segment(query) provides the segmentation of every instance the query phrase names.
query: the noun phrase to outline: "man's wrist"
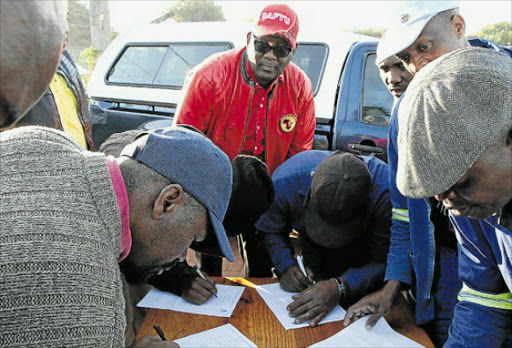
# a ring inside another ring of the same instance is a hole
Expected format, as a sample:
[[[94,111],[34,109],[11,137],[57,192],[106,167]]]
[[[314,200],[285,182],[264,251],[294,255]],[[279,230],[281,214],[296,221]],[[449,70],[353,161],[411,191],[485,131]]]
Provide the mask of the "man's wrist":
[[[387,280],[382,290],[391,298],[394,299],[400,291],[401,287],[401,282],[396,280],[390,280]]]
[[[346,286],[344,281],[342,277],[334,277],[330,279],[333,280],[336,284],[338,288],[339,293],[341,298],[345,295],[346,291]]]

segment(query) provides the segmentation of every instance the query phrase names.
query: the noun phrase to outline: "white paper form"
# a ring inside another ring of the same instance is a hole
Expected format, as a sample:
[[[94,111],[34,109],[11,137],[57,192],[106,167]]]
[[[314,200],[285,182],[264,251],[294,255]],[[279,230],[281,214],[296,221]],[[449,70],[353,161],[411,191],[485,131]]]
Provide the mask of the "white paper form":
[[[289,316],[289,313],[286,309],[287,305],[293,302],[292,296],[298,293],[296,292],[287,292],[281,289],[279,283],[269,284],[256,286],[256,290],[263,299],[286,330],[300,328],[309,326],[309,322],[304,322],[300,324],[295,324],[294,322],[295,318]],[[318,325],[330,322],[343,320],[346,312],[341,306],[337,305],[329,314],[320,321]]]
[[[218,348],[231,347],[235,348],[242,347],[258,347],[254,343],[245,336],[231,324],[226,324],[224,325],[173,341],[183,348],[188,347],[220,347]]]
[[[191,304],[180,297],[171,293],[160,291],[156,289],[152,289],[137,305],[139,307],[165,309],[188,313],[205,315],[223,317],[230,317],[236,306],[245,288],[240,286],[216,285],[217,289],[217,297],[212,297],[205,303],[201,305]]]
[[[371,330],[367,330],[365,327],[368,319],[371,315],[368,315],[356,321],[341,331],[331,337],[310,346],[311,348],[328,347],[405,347],[409,348],[414,347],[424,347],[416,342],[400,334],[392,329],[384,318],[381,318]]]

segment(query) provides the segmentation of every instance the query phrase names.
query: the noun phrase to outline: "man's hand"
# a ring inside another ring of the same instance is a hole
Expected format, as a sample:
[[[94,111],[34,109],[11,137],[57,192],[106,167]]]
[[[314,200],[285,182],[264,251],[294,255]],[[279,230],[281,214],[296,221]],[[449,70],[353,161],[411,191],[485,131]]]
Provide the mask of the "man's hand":
[[[193,281],[182,288],[182,298],[191,303],[198,305],[205,303],[212,297],[216,295],[217,291],[214,280],[208,276],[205,272],[202,272],[205,278],[205,280],[198,275]]]
[[[174,342],[170,341],[166,341],[162,340],[159,336],[154,335],[147,335],[138,340],[132,344],[129,348],[179,348],[179,345]]]
[[[312,282],[303,274],[298,265],[292,265],[285,269],[285,270],[281,275],[279,279],[281,288],[288,292],[299,292],[304,290],[311,286]]]
[[[395,280],[388,280],[382,289],[366,296],[350,307],[347,311],[344,321],[344,326],[348,326],[351,321],[355,321],[369,314],[373,315],[367,320],[366,327],[368,330],[372,328],[380,318],[388,314],[400,290],[400,282]]]
[[[295,323],[298,324],[310,320],[310,326],[314,327],[339,303],[341,296],[337,283],[332,279],[321,281],[312,286],[299,294],[293,296],[294,302],[293,302],[287,306],[290,316],[295,317]]]
[[[160,290],[170,292],[182,297],[182,298],[191,303],[198,305],[205,303],[213,296],[217,293],[214,280],[209,277],[206,273],[202,272],[205,278],[203,280],[196,270],[185,262],[181,262],[169,270],[164,272],[160,275],[149,278],[148,282]]]

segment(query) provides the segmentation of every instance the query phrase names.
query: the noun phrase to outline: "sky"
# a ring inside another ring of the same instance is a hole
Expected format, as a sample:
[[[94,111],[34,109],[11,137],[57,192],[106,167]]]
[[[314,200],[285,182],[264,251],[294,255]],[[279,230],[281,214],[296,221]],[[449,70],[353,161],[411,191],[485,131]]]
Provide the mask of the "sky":
[[[219,0],[214,3],[221,6],[227,21],[239,21],[246,22],[256,17],[264,6],[273,3],[286,3],[297,12],[300,23],[306,27],[321,30],[324,23],[349,30],[371,27],[384,28],[386,16],[390,14],[393,1],[348,1],[344,0],[318,1],[309,0],[295,1],[282,0],[270,1],[255,0],[251,1],[231,0]],[[166,9],[173,5],[176,1],[137,1],[109,0],[111,25],[117,32],[121,33],[132,28],[136,25],[147,23],[163,14]],[[485,1],[463,0],[459,1],[461,13],[466,20],[467,32],[470,35],[477,33],[483,26],[505,21],[512,21],[512,1],[507,0],[491,1]],[[79,1],[87,3],[89,1]]]

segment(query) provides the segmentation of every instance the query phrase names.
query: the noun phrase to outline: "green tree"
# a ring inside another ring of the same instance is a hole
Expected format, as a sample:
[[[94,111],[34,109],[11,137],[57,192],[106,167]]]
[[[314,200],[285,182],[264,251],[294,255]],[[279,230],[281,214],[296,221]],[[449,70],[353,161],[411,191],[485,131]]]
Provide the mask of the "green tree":
[[[215,5],[213,0],[196,0],[192,1],[180,0],[173,6],[171,6],[169,10],[172,14],[171,18],[173,18],[175,22],[193,22],[216,21],[226,21],[221,6]]]
[[[355,33],[357,33],[361,34],[378,38],[381,38],[385,31],[385,29],[383,28],[378,28],[371,27],[367,28],[363,28],[355,30]]]
[[[91,35],[89,15],[89,10],[83,5],[79,3],[75,0],[68,0],[68,14],[69,36],[68,44],[70,49],[76,49],[80,50],[85,48],[91,46]]]
[[[475,36],[480,38],[484,38],[495,42],[501,45],[512,46],[512,23],[507,21],[496,23],[497,24],[488,25],[482,28]]]
[[[80,52],[80,56],[79,63],[80,65],[85,67],[89,70],[89,74],[82,76],[82,80],[83,80],[85,86],[87,86],[89,78],[90,78],[90,73],[92,72],[99,57],[99,52],[91,47],[86,48]]]

